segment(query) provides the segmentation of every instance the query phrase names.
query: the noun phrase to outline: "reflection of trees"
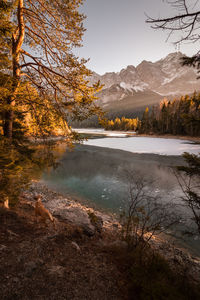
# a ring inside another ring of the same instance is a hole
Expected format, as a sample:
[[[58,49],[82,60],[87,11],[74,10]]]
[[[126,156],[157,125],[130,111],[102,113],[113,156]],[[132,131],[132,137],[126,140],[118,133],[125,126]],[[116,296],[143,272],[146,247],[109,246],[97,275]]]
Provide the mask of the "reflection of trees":
[[[2,139],[0,143],[0,201],[4,202],[7,197],[9,200],[9,204],[14,205],[17,203],[20,193],[30,185],[32,179],[36,179],[40,178],[45,169],[52,168],[52,166],[56,166],[56,160],[58,157],[58,153],[55,154],[54,147],[56,146],[52,144],[34,145],[33,144],[31,148],[26,145],[22,144],[11,145],[6,139]]]
[[[114,158],[105,156],[100,153],[100,151],[91,151],[87,149],[85,150],[85,146],[81,146],[76,148],[76,150],[72,152],[66,152],[62,159],[60,161],[59,167],[53,172],[60,176],[67,176],[65,177],[76,176],[82,178],[93,178],[95,175],[100,174],[107,176],[115,173],[117,166],[116,162]]]
[[[106,177],[116,177],[123,182],[127,182],[124,178],[122,173],[124,169],[133,169],[137,172],[141,172],[145,175],[157,180],[161,188],[165,188],[174,184],[174,180],[169,169],[170,165],[177,165],[177,158],[160,157],[152,155],[146,155],[134,154],[127,152],[110,149],[101,149],[94,147],[81,145],[76,147],[75,151],[71,152],[66,152],[63,157],[60,161],[59,167],[53,171],[52,176],[63,177],[67,178],[71,176],[80,177],[78,178],[84,179],[86,178],[91,179],[95,176],[100,175]],[[182,163],[182,159],[180,157],[180,163]],[[155,161],[159,159],[159,162]]]

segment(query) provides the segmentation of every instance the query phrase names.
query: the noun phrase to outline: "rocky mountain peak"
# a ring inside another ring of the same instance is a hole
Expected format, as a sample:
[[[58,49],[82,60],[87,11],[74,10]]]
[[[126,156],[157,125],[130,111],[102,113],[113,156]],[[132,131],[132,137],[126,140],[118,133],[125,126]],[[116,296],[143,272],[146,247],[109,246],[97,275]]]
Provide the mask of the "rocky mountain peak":
[[[167,55],[166,57],[154,62],[143,60],[137,67],[130,65],[118,72],[108,72],[101,76],[96,73],[92,76],[91,81],[93,83],[99,79],[104,86],[102,90],[98,95],[99,99],[98,103],[104,107],[108,112],[110,111],[111,115],[120,116],[130,116],[130,114],[134,115],[134,112],[142,112],[146,106],[150,106],[158,104],[164,97],[171,99],[175,97],[179,97],[181,95],[193,93],[195,90],[199,91],[200,84],[197,78],[197,70],[187,66],[182,66],[181,59],[184,55],[180,52],[175,52]]]
[[[199,83],[196,78],[197,76],[197,71],[193,68],[186,66],[182,66],[181,59],[184,55],[180,52],[175,52],[167,55],[166,57],[154,62],[144,60],[136,67],[132,65],[128,65],[128,66],[117,73],[113,72],[106,73],[102,76],[95,74],[94,77],[97,78],[106,86],[103,87],[107,89],[115,85],[117,85],[124,90],[125,94],[127,90],[131,91],[139,91],[150,90],[164,96],[171,95],[179,95],[189,93],[199,89]]]
[[[174,52],[169,54],[164,58],[159,61],[163,61],[161,60],[165,61],[176,61],[178,62],[181,58],[185,56],[184,54],[179,51],[178,52]]]
[[[135,66],[131,65],[128,65],[126,69],[126,70],[131,72],[135,72],[136,70]]]

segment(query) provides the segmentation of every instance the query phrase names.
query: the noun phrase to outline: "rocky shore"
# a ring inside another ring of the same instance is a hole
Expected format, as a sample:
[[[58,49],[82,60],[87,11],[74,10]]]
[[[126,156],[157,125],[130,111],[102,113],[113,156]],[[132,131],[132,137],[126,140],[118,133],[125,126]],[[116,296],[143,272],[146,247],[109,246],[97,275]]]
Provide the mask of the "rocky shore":
[[[105,216],[100,213],[97,215],[93,213],[93,210],[85,207],[75,201],[67,199],[37,182],[33,182],[29,189],[23,192],[18,203],[14,208],[6,209],[0,207],[0,300],[11,300],[15,299],[24,300],[34,299],[41,300],[47,299],[54,300],[64,299],[75,300],[85,299],[108,300],[114,300],[127,299],[122,294],[121,290],[122,286],[121,281],[122,274],[118,271],[118,267],[111,261],[109,252],[104,250],[104,243],[107,239],[109,245],[110,238],[103,229],[109,227],[116,231],[117,223],[115,227],[111,216]],[[34,196],[40,194],[45,207],[49,209],[55,218],[55,228],[50,220],[46,225],[35,218],[35,201]]]
[[[66,198],[61,194],[49,189],[47,186],[40,182],[34,181],[25,194],[26,198],[30,201],[31,205],[34,205],[34,196],[40,194],[42,197],[45,207],[51,212],[54,217],[63,222],[66,222],[80,227],[86,235],[91,236],[101,232],[103,230],[107,230],[115,234],[120,235],[120,224],[115,216],[103,213],[83,205],[77,201],[70,198],[71,197]],[[172,269],[182,273],[187,272],[193,282],[200,283],[200,257],[193,257],[189,252],[184,249],[177,248],[177,247],[166,240],[158,236],[153,236],[150,242],[151,247],[162,255],[169,263]],[[125,244],[117,239],[117,243],[123,247]],[[101,246],[105,243],[102,239]]]
[[[120,226],[114,216],[102,213],[85,206],[74,200],[66,197],[49,189],[43,184],[39,182],[32,182],[31,187],[22,193],[20,201],[15,207],[10,209],[0,208],[0,299],[5,300],[17,299],[22,300],[36,299],[41,300],[47,299],[54,300],[66,299],[73,300],[94,300],[169,299],[199,299],[200,261],[187,253],[171,245],[162,239],[154,237],[151,243],[151,249],[147,249],[144,260],[141,265],[140,254],[136,249],[128,249],[126,242],[121,239]],[[51,212],[55,219],[55,228],[50,220],[48,225],[38,221],[35,215],[35,199],[36,195],[41,195],[43,205]],[[166,259],[166,261],[156,254],[161,253]]]
[[[68,196],[67,198],[57,192],[53,190],[48,188],[45,184],[37,181],[33,181],[29,189],[23,193],[24,198],[29,201],[30,204],[34,206],[34,197],[37,195],[41,195],[42,201],[44,205],[51,213],[54,217],[61,221],[76,225],[82,228],[85,234],[89,236],[93,236],[97,231],[99,232],[103,229],[108,229],[115,232],[120,225],[119,222],[115,219],[113,215],[106,214],[89,207],[83,205],[77,201]]]

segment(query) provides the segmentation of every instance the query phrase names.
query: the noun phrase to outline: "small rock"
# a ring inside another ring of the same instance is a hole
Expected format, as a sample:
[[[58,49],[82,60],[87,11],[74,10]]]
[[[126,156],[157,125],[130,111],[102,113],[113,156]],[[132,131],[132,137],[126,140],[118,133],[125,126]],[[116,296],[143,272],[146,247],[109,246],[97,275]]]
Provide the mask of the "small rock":
[[[76,242],[75,242],[70,243],[72,244],[73,248],[75,248],[79,253],[81,250],[79,246]]]
[[[89,225],[89,226],[84,224],[80,227],[82,227],[84,234],[90,237],[94,236],[95,232],[95,227],[93,225]]]
[[[112,224],[113,228],[114,228],[118,229],[119,225],[116,223],[114,223]]]
[[[101,233],[103,226],[103,221],[102,217],[98,216],[92,212],[89,212],[88,215],[91,223],[95,228],[95,230],[100,233]]]
[[[97,216],[97,221],[95,226],[97,231],[100,232],[102,231],[103,225],[103,221],[101,217],[99,216]]]
[[[11,280],[15,283],[17,283],[21,280],[19,278],[15,277]]]
[[[182,264],[183,262],[182,257],[179,255],[175,255],[173,259],[175,263]]]
[[[31,261],[25,264],[25,275],[29,277],[31,276],[33,272],[37,269],[37,265],[36,262],[32,261]]]
[[[7,247],[4,245],[0,245],[0,251],[2,251],[6,249]]]
[[[16,260],[18,263],[22,263],[24,259],[24,256],[23,255],[19,255],[16,259]]]
[[[60,235],[56,234],[51,235],[45,237],[48,239],[55,239]]]
[[[51,266],[48,270],[49,274],[53,276],[63,277],[64,276],[65,268],[61,266]]]
[[[7,229],[7,232],[12,236],[18,237],[19,235],[10,230]]]

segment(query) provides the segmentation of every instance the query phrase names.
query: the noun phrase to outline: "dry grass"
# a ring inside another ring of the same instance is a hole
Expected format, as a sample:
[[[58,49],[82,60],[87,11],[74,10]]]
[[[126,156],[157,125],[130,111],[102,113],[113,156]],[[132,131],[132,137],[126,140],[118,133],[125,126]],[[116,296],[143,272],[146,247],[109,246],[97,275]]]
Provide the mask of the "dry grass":
[[[37,224],[34,214],[34,209],[31,203],[22,202],[15,210],[7,210],[0,207],[0,299],[18,299],[22,300],[37,299],[57,300],[62,299],[92,300],[149,299],[199,299],[200,293],[196,292],[194,286],[190,284],[187,277],[181,277],[172,272],[164,259],[150,250],[141,256],[141,250],[136,248],[128,250],[122,242],[116,243],[117,235],[106,230],[100,235],[89,237],[83,234],[82,230],[76,226],[57,221],[56,231],[51,225]],[[80,252],[74,246],[74,242],[80,247]]]
[[[116,266],[109,261],[107,256],[100,250],[98,238],[95,237],[91,239],[84,235],[78,227],[58,222],[58,226],[56,231],[50,226],[45,226],[42,224],[36,224],[32,208],[28,209],[26,204],[26,211],[19,207],[17,212],[0,209],[0,293],[0,299],[88,299],[123,299],[118,288],[118,271]],[[78,252],[73,246],[72,241],[77,243],[82,251]]]

